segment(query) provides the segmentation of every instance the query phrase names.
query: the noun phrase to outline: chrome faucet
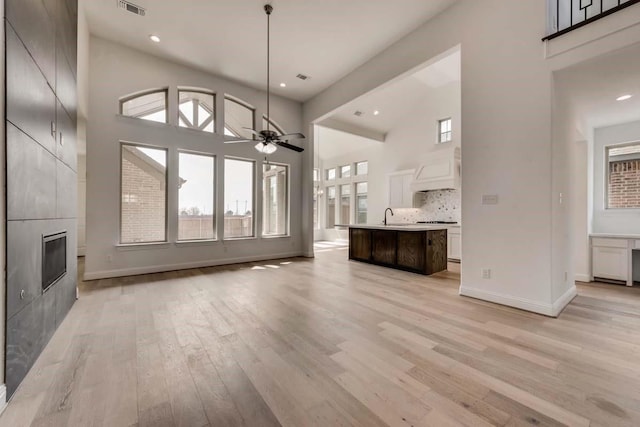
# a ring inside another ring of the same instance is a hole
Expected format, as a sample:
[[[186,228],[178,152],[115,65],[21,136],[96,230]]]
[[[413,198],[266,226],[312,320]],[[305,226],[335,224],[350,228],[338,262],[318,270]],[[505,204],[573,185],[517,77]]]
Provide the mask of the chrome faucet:
[[[384,224],[386,227],[387,223],[387,212],[389,211],[391,212],[391,216],[394,216],[393,210],[391,208],[387,208],[385,211],[384,220]]]

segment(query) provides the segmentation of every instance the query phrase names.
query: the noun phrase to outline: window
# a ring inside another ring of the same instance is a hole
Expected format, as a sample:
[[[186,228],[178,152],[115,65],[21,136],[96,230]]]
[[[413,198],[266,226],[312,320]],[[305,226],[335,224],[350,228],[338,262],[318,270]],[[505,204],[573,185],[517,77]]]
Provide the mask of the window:
[[[340,224],[350,224],[350,204],[351,188],[351,184],[340,185]]]
[[[315,230],[319,229],[318,212],[318,186],[314,184],[313,191],[313,226],[314,230]]]
[[[124,98],[120,102],[120,115],[163,123],[167,122],[167,89]]]
[[[225,110],[225,127],[224,131],[225,135],[241,138],[253,139],[253,133],[246,129],[255,129],[254,120],[255,110],[247,104],[240,101],[225,96],[224,106]]]
[[[367,202],[368,182],[361,182],[356,184],[356,224],[367,224]]]
[[[336,197],[336,186],[327,187],[326,193],[327,195],[327,203],[326,224],[326,228],[330,229],[335,227],[335,219]]]
[[[438,143],[443,143],[448,142],[452,140],[452,118],[446,118],[448,119],[439,120],[438,124],[439,130]]]
[[[215,108],[215,96],[211,93],[191,91],[185,91],[179,90],[178,122],[180,127],[194,129],[212,133],[214,132]]]
[[[341,178],[349,178],[351,175],[351,167],[350,165],[340,166],[340,174]]]
[[[640,143],[614,146],[605,148],[605,153],[607,160],[608,169],[607,174],[607,208],[611,209],[640,208]]]
[[[360,162],[356,163],[356,175],[358,176],[367,175],[368,173],[368,162],[366,161],[362,161],[364,162]]]
[[[180,152],[179,156],[178,225],[178,240],[210,240],[215,238],[215,198],[214,194],[215,188],[214,183],[215,177],[214,173],[215,161],[214,156]]]
[[[313,173],[313,179],[314,183],[313,192],[313,225],[314,229],[319,229],[318,206],[319,188],[320,172],[318,168],[314,168]]]
[[[269,129],[276,132],[281,135],[284,135],[285,133],[281,126],[280,126],[271,119],[269,119],[265,116],[263,116],[262,125],[262,129],[265,130],[269,127]]]
[[[166,241],[166,221],[167,199],[166,195],[167,173],[167,150],[163,149],[145,147],[131,144],[122,144],[121,149],[121,231],[120,242],[124,244],[162,242]]]
[[[254,199],[254,175],[255,165],[253,161],[226,158],[225,161],[225,167],[224,174],[225,178],[224,187],[225,212],[224,217],[224,238],[230,239],[252,237],[254,236],[253,203]]]
[[[326,169],[326,179],[329,180],[335,180],[336,178],[336,168]]]
[[[288,234],[289,199],[288,190],[288,166],[284,165],[270,164],[265,164],[263,167],[263,236],[283,236]]]

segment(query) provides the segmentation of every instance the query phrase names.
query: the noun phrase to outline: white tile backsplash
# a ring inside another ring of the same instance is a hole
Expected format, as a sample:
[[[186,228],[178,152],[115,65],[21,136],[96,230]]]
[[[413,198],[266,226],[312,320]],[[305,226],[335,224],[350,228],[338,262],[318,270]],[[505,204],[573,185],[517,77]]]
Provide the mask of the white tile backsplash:
[[[413,209],[409,208],[403,208],[395,209],[393,217],[388,218],[388,221],[394,223],[415,223],[419,221],[450,221],[461,222],[461,194],[460,190],[437,190],[421,193],[422,201],[422,207]]]

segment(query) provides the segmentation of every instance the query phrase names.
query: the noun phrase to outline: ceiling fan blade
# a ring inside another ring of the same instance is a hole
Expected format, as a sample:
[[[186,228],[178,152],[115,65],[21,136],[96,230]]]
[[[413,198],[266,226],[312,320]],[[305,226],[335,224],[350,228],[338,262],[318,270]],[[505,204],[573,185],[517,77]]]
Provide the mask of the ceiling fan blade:
[[[229,139],[224,141],[225,144],[241,143],[252,142],[256,142],[256,140],[250,139]]]
[[[304,150],[303,148],[281,141],[274,141],[275,144],[284,148],[285,148],[298,152],[303,152]]]
[[[247,131],[257,136],[260,136],[260,133],[251,128],[243,127],[242,129]]]
[[[291,134],[287,134],[279,136],[279,139],[282,140],[286,141],[294,139],[306,139],[305,135],[304,135],[300,133],[293,133]]]

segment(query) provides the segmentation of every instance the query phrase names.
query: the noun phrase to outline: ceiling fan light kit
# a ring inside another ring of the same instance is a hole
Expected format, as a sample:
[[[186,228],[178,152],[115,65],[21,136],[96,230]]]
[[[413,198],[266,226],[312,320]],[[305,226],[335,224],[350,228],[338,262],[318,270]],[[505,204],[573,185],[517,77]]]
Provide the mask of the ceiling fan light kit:
[[[300,133],[296,133],[281,135],[270,129],[270,122],[271,118],[270,113],[270,16],[273,11],[273,7],[269,4],[264,4],[264,10],[267,16],[267,122],[267,129],[257,132],[253,129],[245,128],[244,129],[256,136],[258,139],[234,140],[225,141],[225,143],[258,142],[255,146],[255,149],[262,154],[268,155],[274,153],[279,146],[285,148],[298,152],[304,151],[303,148],[288,143],[289,140],[298,139],[305,139],[304,135]]]

